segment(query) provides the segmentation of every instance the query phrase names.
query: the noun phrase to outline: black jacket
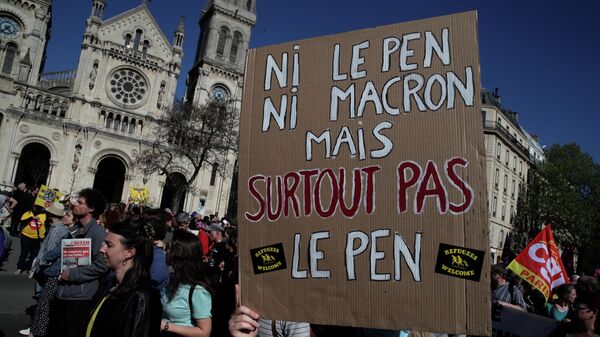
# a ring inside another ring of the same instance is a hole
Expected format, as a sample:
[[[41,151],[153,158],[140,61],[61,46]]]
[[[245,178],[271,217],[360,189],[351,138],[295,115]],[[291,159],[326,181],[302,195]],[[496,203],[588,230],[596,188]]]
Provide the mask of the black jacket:
[[[162,310],[159,295],[149,284],[119,296],[109,295],[101,306],[99,311],[95,319],[90,337],[156,337],[160,336],[160,326],[162,315]],[[92,312],[96,310],[97,304]]]

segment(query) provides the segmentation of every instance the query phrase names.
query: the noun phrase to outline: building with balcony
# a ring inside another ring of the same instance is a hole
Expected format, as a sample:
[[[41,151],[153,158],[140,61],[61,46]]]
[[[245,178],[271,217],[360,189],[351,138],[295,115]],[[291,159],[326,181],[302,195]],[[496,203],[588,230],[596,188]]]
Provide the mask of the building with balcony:
[[[98,188],[110,202],[128,201],[130,188],[148,187],[150,194],[150,205],[165,207],[175,190],[170,181],[187,180],[191,175],[192,165],[182,161],[169,178],[156,174],[145,177],[134,160],[144,144],[153,139],[153,122],[165,112],[164,108],[174,101],[177,82],[180,77],[185,33],[183,16],[170,39],[164,34],[144,1],[138,6],[110,18],[102,18],[108,0],[91,0],[91,15],[87,18],[78,65],[74,69],[50,73],[43,72],[52,19],[51,0],[0,1],[0,187],[7,190],[20,181],[31,187],[44,184],[66,193],[86,187]],[[203,37],[199,41],[195,65],[190,72],[189,99],[200,105],[211,95],[226,95],[240,103],[243,78],[243,65],[252,27],[256,21],[255,1],[209,0],[200,14]],[[225,215],[232,178],[217,171],[209,162],[196,179],[193,187],[183,197],[180,209]]]
[[[512,227],[512,223],[516,210],[519,191],[527,182],[528,171],[535,165],[544,159],[543,149],[539,144],[539,139],[528,134],[519,123],[517,113],[503,107],[497,92],[492,93],[482,89],[482,114],[486,154],[487,184],[487,193],[489,201],[491,258],[494,262],[500,257],[506,238]]]

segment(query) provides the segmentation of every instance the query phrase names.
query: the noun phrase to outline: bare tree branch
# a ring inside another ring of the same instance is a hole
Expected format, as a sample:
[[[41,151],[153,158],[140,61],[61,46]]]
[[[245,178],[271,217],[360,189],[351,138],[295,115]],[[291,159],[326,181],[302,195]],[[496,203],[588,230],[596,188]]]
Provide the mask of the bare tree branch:
[[[194,186],[196,178],[206,164],[224,169],[227,167],[227,154],[232,152],[236,153],[238,149],[239,114],[235,107],[233,100],[222,100],[211,98],[202,106],[196,106],[188,102],[177,102],[171,107],[167,107],[162,118],[157,119],[154,126],[156,130],[152,141],[144,146],[136,157],[137,164],[145,175],[157,173],[168,177],[182,167],[188,170],[187,181],[183,182],[173,179],[169,181],[178,192],[188,191]],[[178,208],[173,204],[173,208]]]

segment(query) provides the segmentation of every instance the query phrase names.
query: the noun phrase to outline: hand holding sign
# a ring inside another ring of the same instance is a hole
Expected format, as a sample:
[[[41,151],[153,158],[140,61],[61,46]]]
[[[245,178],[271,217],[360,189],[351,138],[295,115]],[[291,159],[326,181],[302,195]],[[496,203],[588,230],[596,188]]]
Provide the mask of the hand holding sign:
[[[240,290],[239,285],[235,285],[236,299],[236,310],[229,320],[229,331],[233,337],[254,337],[258,335],[259,325],[258,321],[260,317],[259,314],[244,306],[240,306]]]

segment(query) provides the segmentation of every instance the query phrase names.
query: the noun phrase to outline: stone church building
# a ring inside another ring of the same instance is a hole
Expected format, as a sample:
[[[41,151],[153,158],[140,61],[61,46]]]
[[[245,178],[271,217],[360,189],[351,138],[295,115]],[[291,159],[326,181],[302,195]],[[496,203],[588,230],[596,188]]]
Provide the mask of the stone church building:
[[[105,18],[103,13],[108,0],[91,0],[91,13],[86,22],[77,69],[51,73],[43,72],[52,19],[51,0],[0,0],[0,184],[4,191],[22,180],[30,186],[45,184],[64,193],[87,187],[99,188],[110,202],[127,201],[131,187],[148,187],[151,205],[165,207],[175,190],[165,175],[145,176],[134,160],[144,140],[153,140],[152,124],[174,100],[177,82],[180,77],[185,33],[183,18],[172,34],[163,33],[144,0],[139,6],[110,18]],[[186,99],[202,105],[209,96],[234,98],[239,110],[241,103],[245,56],[256,17],[255,0],[208,0],[200,15],[201,33],[193,65],[187,74]],[[187,211],[201,211],[205,214],[226,215],[232,181],[231,170],[219,170],[209,162],[195,180],[195,185],[182,199],[181,208]],[[175,180],[189,179],[192,166],[181,163],[171,178]],[[229,166],[235,166],[235,156],[230,156]]]

